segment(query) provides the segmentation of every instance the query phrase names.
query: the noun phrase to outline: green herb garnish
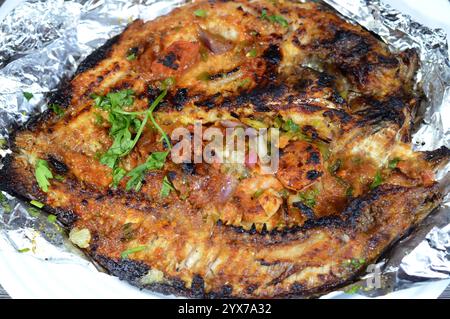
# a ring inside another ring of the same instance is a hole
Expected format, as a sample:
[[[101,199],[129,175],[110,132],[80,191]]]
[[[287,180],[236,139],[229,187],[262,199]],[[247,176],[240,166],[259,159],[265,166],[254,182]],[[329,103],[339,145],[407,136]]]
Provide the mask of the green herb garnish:
[[[35,170],[35,176],[39,186],[43,192],[48,192],[48,188],[50,185],[49,179],[53,179],[53,175],[49,168],[47,161],[40,159],[38,159],[36,163]]]
[[[126,191],[133,189],[138,192],[142,186],[142,183],[147,172],[153,170],[160,169],[164,166],[165,162],[168,152],[154,152],[147,158],[146,162],[136,167],[125,175],[130,178],[126,185]]]
[[[59,116],[62,116],[64,113],[64,111],[59,105],[55,104],[51,104],[47,106],[53,111],[53,112]]]
[[[253,48],[245,55],[248,57],[253,57],[253,58],[257,56],[257,50],[254,48]]]
[[[171,191],[175,191],[175,189],[173,185],[166,175],[163,179],[162,185],[160,193],[160,196],[163,198],[169,196],[169,195]]]
[[[30,248],[24,248],[16,250],[20,253],[24,253],[30,251]]]
[[[300,128],[296,123],[294,123],[292,119],[289,119],[282,125],[282,129],[288,132],[295,132],[293,133],[299,132]]]
[[[298,194],[298,196],[301,202],[307,206],[311,208],[313,208],[316,204],[316,198],[319,193],[319,190],[315,189],[312,189]]]
[[[30,203],[32,205],[40,209],[45,206],[44,205],[44,204],[40,202],[35,200],[31,200]]]
[[[0,191],[0,204],[3,209],[5,213],[10,213],[12,210],[12,208],[7,199],[5,195]]]
[[[130,61],[136,60],[137,56],[135,52],[129,52],[129,53],[126,58],[129,62]]]
[[[264,9],[263,8],[261,15],[261,19],[264,20],[270,21],[270,22],[279,24],[280,25],[283,27],[288,28],[289,24],[288,22],[283,16],[279,15],[267,15],[267,11]]]
[[[388,164],[388,168],[393,170],[394,169],[396,168],[398,164],[401,160],[400,158],[395,158],[391,160],[390,160]]]
[[[148,247],[146,246],[139,246],[134,248],[128,249],[126,250],[121,253],[121,258],[124,259],[129,258],[127,257],[131,254],[145,250]]]
[[[380,170],[379,172],[378,170],[377,172],[371,185],[370,184],[370,189],[374,189],[382,184],[383,180],[381,174]]]
[[[199,9],[194,11],[194,15],[198,17],[206,17],[207,15],[207,11],[203,9]]]
[[[47,220],[49,221],[47,222],[54,223],[55,223],[57,219],[58,218],[54,215],[48,215]]]
[[[33,97],[34,95],[32,93],[28,92],[25,92],[24,90],[23,94],[24,98],[28,101],[30,101]]]

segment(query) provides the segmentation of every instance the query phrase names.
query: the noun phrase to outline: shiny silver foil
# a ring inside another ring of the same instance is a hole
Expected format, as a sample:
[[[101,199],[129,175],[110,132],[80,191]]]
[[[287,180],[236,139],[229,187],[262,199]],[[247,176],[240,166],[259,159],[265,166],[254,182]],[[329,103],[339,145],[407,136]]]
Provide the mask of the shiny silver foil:
[[[166,13],[185,2],[181,0],[160,1],[156,0],[89,0],[69,1],[57,0],[49,1],[29,0],[19,5],[0,22],[0,157],[8,153],[8,136],[12,128],[22,124],[31,116],[44,110],[48,94],[56,89],[59,83],[70,77],[84,58],[108,39],[122,31],[129,22],[137,18],[149,20]],[[358,23],[377,34],[395,51],[415,47],[420,53],[421,65],[417,78],[417,88],[424,91],[425,98],[419,111],[413,142],[416,150],[432,150],[444,145],[450,148],[450,65],[446,38],[442,30],[431,30],[415,22],[378,0],[323,0],[351,21]],[[450,278],[450,196],[447,196],[443,203],[418,229],[395,245],[378,264],[380,271],[380,284],[370,288],[367,283],[373,273],[369,273],[356,283],[340,290],[348,293],[334,292],[324,297],[330,298],[369,297],[401,297],[415,298],[415,290],[410,288],[421,286],[432,290],[434,281]],[[8,249],[18,251],[23,247],[31,247],[26,253],[40,259],[49,259],[63,263],[88,264],[70,243],[61,228],[37,209],[3,192],[0,201],[0,240]],[[449,165],[437,173],[443,188],[449,188]],[[22,92],[30,92],[34,96],[27,102]]]

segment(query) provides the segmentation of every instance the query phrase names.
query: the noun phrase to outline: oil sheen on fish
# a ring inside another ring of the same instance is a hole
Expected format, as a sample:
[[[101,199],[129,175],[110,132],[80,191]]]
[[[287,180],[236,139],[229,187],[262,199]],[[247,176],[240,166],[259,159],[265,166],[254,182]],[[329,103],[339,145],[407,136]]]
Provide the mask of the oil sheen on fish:
[[[325,5],[284,1],[216,1],[191,2],[151,22],[135,21],[82,62],[76,74],[51,97],[48,110],[13,133],[10,146],[13,152],[5,159],[0,178],[0,187],[12,194],[40,202],[67,227],[72,241],[112,274],[139,286],[158,291],[194,297],[227,297],[262,298],[318,295],[351,281],[398,239],[430,213],[441,201],[442,195],[434,176],[435,169],[449,158],[448,148],[431,152],[413,152],[411,145],[411,130],[420,95],[412,89],[419,58],[414,50],[393,53],[379,38],[361,27],[347,22]],[[223,131],[228,127],[279,128],[279,169],[272,174],[262,174],[259,164],[188,163],[174,164],[168,149],[178,141],[171,139],[173,129],[183,127],[192,133],[197,122],[205,129],[213,127]]]

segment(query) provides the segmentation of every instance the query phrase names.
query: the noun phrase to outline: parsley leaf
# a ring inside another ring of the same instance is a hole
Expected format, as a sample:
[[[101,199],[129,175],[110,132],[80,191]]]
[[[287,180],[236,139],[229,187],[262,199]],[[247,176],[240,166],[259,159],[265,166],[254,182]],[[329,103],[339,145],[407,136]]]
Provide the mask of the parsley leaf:
[[[267,11],[264,9],[263,8],[261,15],[261,19],[269,21],[273,23],[276,23],[282,26],[283,27],[288,28],[289,24],[288,22],[283,16],[279,15],[273,15],[269,16],[267,15]]]
[[[121,253],[121,258],[124,259],[129,258],[127,257],[131,254],[145,250],[148,247],[146,246],[136,246],[138,247],[131,248],[126,250]]]
[[[133,189],[138,192],[142,186],[143,181],[147,172],[151,170],[155,170],[163,168],[168,152],[154,152],[147,158],[146,162],[136,167],[125,175],[130,178],[126,185],[126,191]]]
[[[198,17],[206,17],[207,15],[207,11],[203,9],[199,9],[194,11],[194,15]]]
[[[288,132],[294,132],[294,133],[299,131],[300,129],[299,125],[295,124],[292,119],[288,119],[282,126],[282,129]]]
[[[315,189],[312,189],[298,194],[298,196],[301,202],[307,206],[311,208],[313,208],[316,204],[316,198],[319,193],[319,190]]]
[[[396,168],[398,164],[401,160],[400,158],[395,158],[391,160],[390,160],[388,164],[388,168],[393,170],[394,169]]]
[[[377,172],[371,185],[370,184],[370,189],[374,189],[379,186],[383,183],[383,179],[382,178],[381,173],[382,172],[378,171]]]
[[[30,101],[33,97],[34,95],[32,93],[28,92],[25,92],[24,90],[23,94],[24,98],[28,101]]]
[[[56,104],[51,104],[47,106],[53,111],[53,112],[59,116],[63,115],[64,113],[63,109],[58,105]]]
[[[38,159],[36,163],[35,170],[35,176],[39,186],[44,192],[48,192],[48,188],[50,185],[49,179],[53,178],[53,175],[48,166],[48,165],[47,161],[40,159]]]
[[[257,56],[257,50],[254,48],[253,48],[245,55],[248,57],[253,57],[253,58]]]
[[[44,204],[40,202],[35,200],[31,200],[30,203],[31,205],[36,206],[36,207],[42,209],[40,208],[44,207]]]
[[[164,198],[165,197],[167,197],[170,193],[171,191],[175,191],[175,189],[171,182],[170,181],[166,175],[163,179],[162,187],[161,189],[160,196]]]

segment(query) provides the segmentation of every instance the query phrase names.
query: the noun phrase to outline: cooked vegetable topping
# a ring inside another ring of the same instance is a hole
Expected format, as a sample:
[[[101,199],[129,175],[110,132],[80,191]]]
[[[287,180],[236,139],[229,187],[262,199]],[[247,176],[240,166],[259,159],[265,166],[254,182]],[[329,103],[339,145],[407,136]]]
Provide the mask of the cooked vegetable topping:
[[[81,229],[74,227],[76,228],[72,228],[69,234],[69,237],[70,241],[76,245],[81,248],[88,248],[91,239],[91,235],[89,229],[85,228]]]

